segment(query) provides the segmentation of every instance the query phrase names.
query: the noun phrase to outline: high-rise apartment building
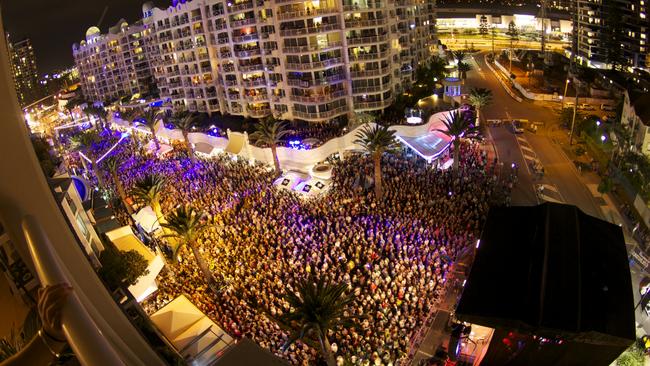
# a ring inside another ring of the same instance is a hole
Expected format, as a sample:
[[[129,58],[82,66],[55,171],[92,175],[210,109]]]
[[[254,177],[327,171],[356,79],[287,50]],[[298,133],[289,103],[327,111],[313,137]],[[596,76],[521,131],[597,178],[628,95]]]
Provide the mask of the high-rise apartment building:
[[[141,22],[131,25],[122,20],[105,34],[101,34],[100,28],[90,27],[86,33],[86,39],[77,44],[73,44],[73,55],[78,71],[83,94],[86,99],[93,101],[102,101],[113,100],[125,96],[130,96],[137,93],[146,94],[153,85],[153,81],[145,45],[145,40],[148,36],[149,31]]]
[[[143,21],[147,34],[146,52],[162,97],[168,101],[167,106],[173,109],[239,115],[258,118],[273,115],[283,118],[319,122],[350,118],[354,112],[380,111],[389,106],[398,94],[410,86],[417,63],[429,57],[435,34],[435,1],[415,0],[200,0],[175,2],[167,9],[154,8],[149,2],[143,6]]]
[[[573,3],[574,21],[574,30],[577,55],[579,62],[590,67],[627,69],[632,68],[648,69],[648,20],[646,16],[646,0],[577,0]]]
[[[42,96],[34,51],[30,39],[26,38],[16,42],[12,42],[9,35],[7,35],[7,42],[9,53],[12,76],[20,105],[23,107],[32,103],[37,100]]]

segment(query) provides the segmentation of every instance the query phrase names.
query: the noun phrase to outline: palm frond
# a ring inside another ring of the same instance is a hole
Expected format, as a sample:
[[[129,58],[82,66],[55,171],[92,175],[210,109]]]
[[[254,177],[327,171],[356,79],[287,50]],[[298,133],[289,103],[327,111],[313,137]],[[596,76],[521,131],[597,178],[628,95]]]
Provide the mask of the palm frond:
[[[133,188],[133,194],[137,200],[145,204],[151,204],[159,201],[167,181],[164,176],[157,174],[149,174],[136,182]]]
[[[381,126],[376,124],[375,126],[366,125],[355,135],[356,139],[353,143],[360,145],[370,154],[387,152],[391,152],[397,148],[398,144],[395,138],[395,131],[389,130],[387,126]]]
[[[283,138],[292,131],[287,128],[286,122],[277,120],[272,116],[259,122],[255,127],[255,131],[249,136],[252,141],[257,144],[262,144],[268,146],[276,146],[281,144]]]
[[[203,211],[198,210],[189,205],[180,206],[166,216],[166,221],[160,225],[171,232],[164,237],[170,237],[178,239],[178,244],[173,248],[174,256],[181,246],[194,241],[198,236],[207,226],[201,221],[201,217],[204,215]]]

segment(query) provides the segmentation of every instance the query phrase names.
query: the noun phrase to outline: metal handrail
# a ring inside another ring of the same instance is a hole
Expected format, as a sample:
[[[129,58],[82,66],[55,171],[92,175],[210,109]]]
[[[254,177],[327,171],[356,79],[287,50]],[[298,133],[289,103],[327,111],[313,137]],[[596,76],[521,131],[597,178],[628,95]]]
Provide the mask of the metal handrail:
[[[76,356],[83,365],[125,365],[113,348],[104,337],[99,329],[79,299],[77,294],[73,291],[68,298],[62,312],[62,326],[66,337]],[[39,278],[43,285],[52,285],[70,282],[66,275],[59,265],[60,260],[53,250],[52,246],[35,217],[28,215],[23,218],[22,225],[23,232],[28,243],[30,252]]]

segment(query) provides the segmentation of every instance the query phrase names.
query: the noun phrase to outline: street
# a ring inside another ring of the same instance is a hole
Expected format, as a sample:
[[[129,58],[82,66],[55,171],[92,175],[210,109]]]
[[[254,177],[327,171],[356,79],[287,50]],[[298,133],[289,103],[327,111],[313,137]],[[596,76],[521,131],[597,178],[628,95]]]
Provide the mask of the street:
[[[611,207],[597,191],[597,179],[592,172],[590,177],[585,173],[579,172],[563,150],[568,144],[566,131],[559,126],[558,116],[551,108],[551,104],[534,103],[525,99],[520,103],[510,96],[486,64],[482,52],[474,55],[468,60],[472,65],[472,70],[468,74],[465,87],[466,94],[474,87],[489,88],[493,95],[492,104],[482,109],[482,120],[505,119],[522,119],[545,123],[536,133],[526,131],[522,134],[516,135],[503,124],[497,127],[489,127],[489,132],[495,144],[500,161],[507,165],[513,162],[519,166],[518,177],[520,182],[513,192],[512,201],[513,205],[533,205],[541,202],[536,193],[535,185],[543,185],[557,191],[557,200],[575,205],[588,214],[611,222],[614,215],[619,218],[616,223],[624,223],[624,230],[631,230],[631,223],[620,219],[620,213],[612,211]],[[639,283],[644,274],[635,266],[631,266],[631,273],[635,304],[640,300]],[[637,322],[641,324],[644,333],[650,333],[650,319],[640,307],[636,311]],[[538,161],[545,170],[541,178],[530,169],[534,161]]]

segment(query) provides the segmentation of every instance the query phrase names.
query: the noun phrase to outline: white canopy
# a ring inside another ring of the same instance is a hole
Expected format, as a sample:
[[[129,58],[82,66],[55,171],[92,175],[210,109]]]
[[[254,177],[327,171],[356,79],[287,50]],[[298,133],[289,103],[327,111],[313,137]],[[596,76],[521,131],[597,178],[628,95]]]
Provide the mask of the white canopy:
[[[130,226],[124,226],[106,233],[107,237],[116,247],[119,251],[125,251],[134,250],[142,255],[148,263],[148,274],[141,276],[135,284],[128,287],[128,289],[139,303],[157,290],[157,284],[155,280],[157,276],[164,266],[164,262],[160,254],[156,254],[143,244],[133,232]]]
[[[205,365],[210,364],[224,352],[234,342],[233,338],[211,320],[183,295],[170,302],[151,316],[151,320],[165,336],[184,357],[190,357],[194,360],[193,365]]]
[[[150,234],[160,229],[160,225],[157,218],[155,213],[151,207],[152,206],[146,206],[135,214],[131,215],[137,224],[138,223],[146,232]]]

